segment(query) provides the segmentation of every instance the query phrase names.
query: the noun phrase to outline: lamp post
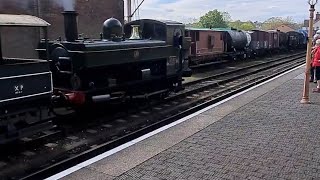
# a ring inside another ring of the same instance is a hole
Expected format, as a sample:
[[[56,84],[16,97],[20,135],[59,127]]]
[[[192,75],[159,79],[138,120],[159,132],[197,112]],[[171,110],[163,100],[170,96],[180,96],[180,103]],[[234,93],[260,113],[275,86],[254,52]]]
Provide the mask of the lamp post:
[[[304,83],[303,96],[301,102],[303,104],[308,104],[310,103],[309,96],[309,88],[310,70],[311,57],[312,41],[313,31],[314,17],[315,5],[317,4],[318,0],[308,0],[308,4],[310,5],[310,10],[309,8],[310,13],[309,26],[308,37],[308,41],[306,59],[306,63],[305,76]]]

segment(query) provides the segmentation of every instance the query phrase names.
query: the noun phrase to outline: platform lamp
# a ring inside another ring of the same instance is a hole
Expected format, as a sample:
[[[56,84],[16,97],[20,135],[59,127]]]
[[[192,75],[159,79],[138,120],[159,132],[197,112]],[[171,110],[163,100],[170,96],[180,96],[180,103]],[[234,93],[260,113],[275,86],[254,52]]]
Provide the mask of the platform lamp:
[[[318,0],[308,0],[308,4],[310,5],[310,10],[309,8],[310,14],[309,24],[308,37],[308,43],[307,48],[306,61],[305,76],[304,83],[303,96],[301,102],[303,104],[308,104],[310,103],[309,96],[309,86],[310,72],[311,54],[312,44],[313,30],[314,20],[315,5],[317,4]]]

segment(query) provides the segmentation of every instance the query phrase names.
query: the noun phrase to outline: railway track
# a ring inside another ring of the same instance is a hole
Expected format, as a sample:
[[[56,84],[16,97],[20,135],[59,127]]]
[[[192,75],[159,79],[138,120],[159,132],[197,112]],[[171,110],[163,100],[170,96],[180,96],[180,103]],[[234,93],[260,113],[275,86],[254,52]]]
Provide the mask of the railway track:
[[[184,84],[186,90],[171,97],[171,98],[175,98],[181,96],[189,95],[193,94],[197,91],[202,91],[209,88],[213,87],[217,87],[223,84],[225,84],[241,78],[247,77],[250,75],[256,74],[263,71],[285,64],[289,63],[296,60],[304,57],[304,53],[299,53],[294,55],[293,55],[260,63],[251,65],[241,68],[234,70],[224,72],[205,77],[200,79],[188,82]]]
[[[110,117],[99,117],[94,123],[80,122],[88,127],[80,126],[73,131],[63,130],[57,131],[60,136],[52,137],[38,144],[40,146],[32,146],[24,148],[21,152],[16,152],[5,157],[0,155],[0,170],[1,178],[8,179],[42,179],[88,159],[120,145],[170,123],[235,94],[267,80],[300,65],[304,63],[303,57],[303,53],[298,53],[293,55],[272,60],[268,62],[260,63],[229,71],[208,76],[204,78],[187,82],[185,84],[186,89],[178,94],[174,94],[162,101],[156,101],[148,103],[130,106],[128,111],[124,112],[120,112]],[[106,119],[113,119],[107,121]]]
[[[259,61],[259,59],[257,64],[256,61],[246,63],[243,65],[241,64],[239,65],[243,67],[233,67],[236,69],[232,70],[227,70],[223,69],[223,71],[220,71],[216,73],[207,75],[206,77],[198,79],[188,81],[185,83],[183,84],[186,86],[199,83],[204,81],[216,78],[219,78],[224,76],[228,76],[234,73],[236,73],[254,68],[262,67],[269,64],[273,64],[286,59],[291,60],[288,58],[292,58],[301,57],[305,56],[305,52],[300,52],[290,55],[285,55],[281,56],[278,58],[264,58],[267,60]],[[240,66],[237,64],[233,65],[230,66]],[[283,61],[284,64],[287,61]]]

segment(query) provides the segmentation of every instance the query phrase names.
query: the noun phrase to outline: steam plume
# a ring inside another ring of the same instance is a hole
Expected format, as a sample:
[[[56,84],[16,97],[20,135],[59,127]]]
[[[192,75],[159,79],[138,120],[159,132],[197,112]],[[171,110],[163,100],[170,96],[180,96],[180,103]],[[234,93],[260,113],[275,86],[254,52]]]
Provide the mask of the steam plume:
[[[65,11],[74,11],[75,9],[75,0],[55,0],[57,3],[63,7]]]

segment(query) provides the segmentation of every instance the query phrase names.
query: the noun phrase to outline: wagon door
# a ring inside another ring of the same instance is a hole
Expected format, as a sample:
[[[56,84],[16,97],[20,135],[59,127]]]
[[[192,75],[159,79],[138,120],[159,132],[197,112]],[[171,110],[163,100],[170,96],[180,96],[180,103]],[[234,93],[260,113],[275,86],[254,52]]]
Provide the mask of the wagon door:
[[[252,42],[251,43],[251,49],[254,50],[260,49],[260,45],[258,31],[253,31],[255,32],[251,33]]]
[[[228,52],[229,48],[228,50],[229,42],[228,44],[229,40],[229,36],[228,32],[223,32],[222,35],[224,43],[224,52]]]
[[[191,43],[191,55],[194,55],[195,56],[197,52],[197,39],[199,39],[199,32],[197,31],[190,31]]]
[[[269,44],[268,48],[271,49],[273,44],[273,40],[272,42],[273,37],[273,33],[271,32],[267,32],[268,34],[268,40]]]
[[[269,40],[269,33],[267,32],[263,32],[264,38],[264,47],[265,49],[269,49],[270,48],[269,45],[270,41]]]
[[[261,31],[257,31],[258,37],[258,49],[263,49],[264,47],[264,36],[262,32]]]
[[[274,48],[279,48],[280,44],[280,41],[279,34],[280,33],[276,32],[274,34]]]

